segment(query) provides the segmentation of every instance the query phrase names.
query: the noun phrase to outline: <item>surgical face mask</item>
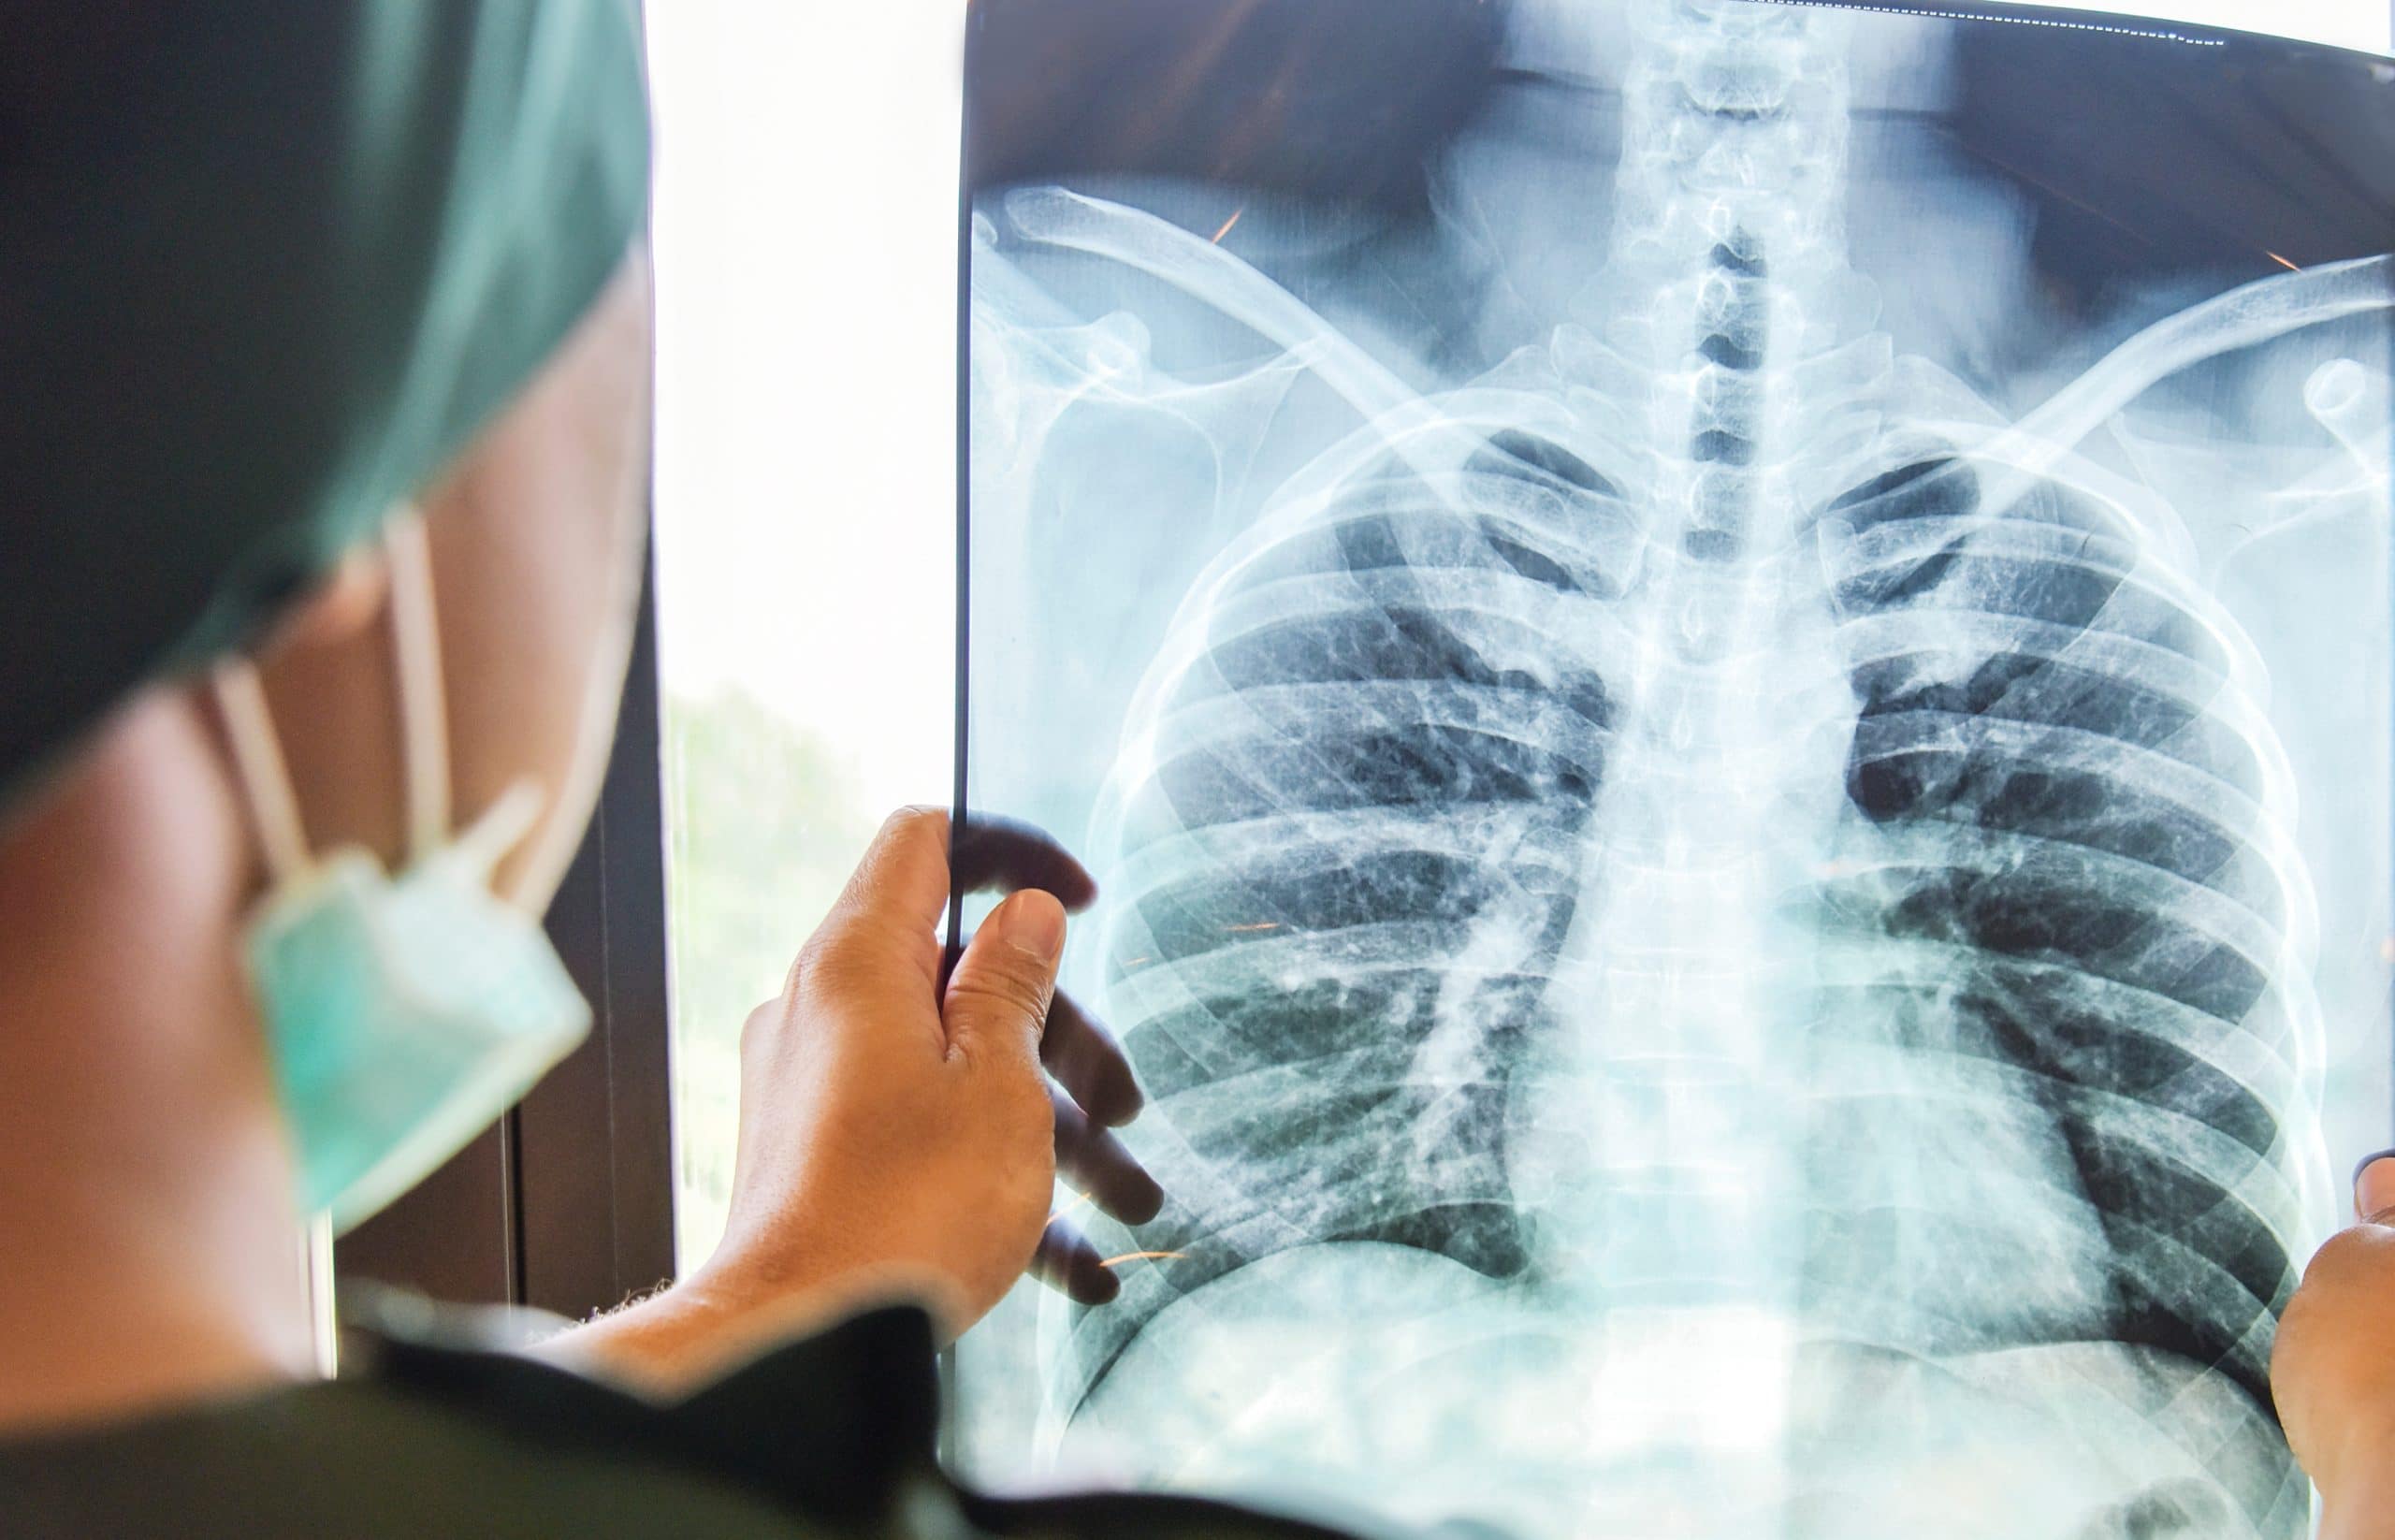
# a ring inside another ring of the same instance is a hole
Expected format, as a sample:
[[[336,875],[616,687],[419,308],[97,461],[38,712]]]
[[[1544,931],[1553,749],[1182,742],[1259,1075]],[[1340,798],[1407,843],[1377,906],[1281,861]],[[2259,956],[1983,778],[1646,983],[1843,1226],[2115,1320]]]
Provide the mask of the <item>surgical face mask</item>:
[[[387,539],[408,807],[408,863],[396,876],[362,849],[312,854],[257,676],[246,661],[225,665],[215,682],[240,779],[274,883],[246,932],[247,964],[266,1024],[278,1096],[293,1146],[303,1210],[346,1231],[414,1184],[500,1116],[587,1035],[590,1012],[537,922],[492,895],[490,873],[536,820],[540,796],[528,782],[505,794],[462,835],[451,835],[444,708],[429,568],[420,518],[412,513],[393,520]]]

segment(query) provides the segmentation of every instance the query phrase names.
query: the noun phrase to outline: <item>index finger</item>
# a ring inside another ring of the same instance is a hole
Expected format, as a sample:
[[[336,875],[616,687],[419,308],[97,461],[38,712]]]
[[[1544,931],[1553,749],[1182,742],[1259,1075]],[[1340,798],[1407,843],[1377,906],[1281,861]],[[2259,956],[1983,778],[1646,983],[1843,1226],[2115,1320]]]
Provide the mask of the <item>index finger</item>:
[[[1096,883],[1085,867],[1047,833],[1024,821],[969,812],[964,826],[952,842],[951,860],[954,882],[959,892],[1040,890],[1054,895],[1070,912],[1085,909],[1096,897]]]
[[[908,806],[893,813],[882,825],[832,908],[833,918],[861,915],[907,922],[927,932],[943,917],[949,897],[950,817],[945,810],[925,806]]]

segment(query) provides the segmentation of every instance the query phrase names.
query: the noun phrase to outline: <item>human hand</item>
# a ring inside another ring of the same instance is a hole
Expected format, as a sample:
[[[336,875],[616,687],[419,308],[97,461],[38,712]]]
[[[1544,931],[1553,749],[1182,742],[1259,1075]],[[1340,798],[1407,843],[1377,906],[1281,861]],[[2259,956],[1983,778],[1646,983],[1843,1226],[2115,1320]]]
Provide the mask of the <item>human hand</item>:
[[[1008,891],[942,986],[939,927],[950,898],[949,818],[936,810],[908,809],[890,819],[824,923],[798,956],[782,996],[752,1012],[743,1035],[740,1130],[728,1233],[700,1274],[711,1292],[788,1299],[838,1279],[896,1273],[937,1286],[952,1329],[961,1331],[996,1303],[1026,1268],[1086,1303],[1111,1300],[1120,1285],[1068,1219],[1048,1217],[1057,1172],[1106,1212],[1133,1224],[1154,1217],[1163,1195],[1110,1132],[1142,1104],[1127,1063],[1107,1033],[1053,985],[1069,908],[1084,908],[1096,894],[1088,872],[1044,835],[1018,823],[976,821],[954,852],[955,879],[965,891]]]
[[[2355,1204],[2359,1223],[2335,1236],[2315,1255],[2279,1327],[2272,1365],[2272,1391],[2291,1448],[2323,1493],[2322,1540],[2376,1540],[2395,1533],[2395,1151],[2367,1160],[2356,1175]]]

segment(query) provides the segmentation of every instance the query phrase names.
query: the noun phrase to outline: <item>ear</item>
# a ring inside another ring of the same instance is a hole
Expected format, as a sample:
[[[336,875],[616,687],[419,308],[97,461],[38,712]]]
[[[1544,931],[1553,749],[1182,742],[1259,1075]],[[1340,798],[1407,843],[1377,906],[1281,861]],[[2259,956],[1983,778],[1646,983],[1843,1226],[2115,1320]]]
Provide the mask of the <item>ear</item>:
[[[290,647],[313,649],[340,644],[353,637],[383,615],[388,592],[388,572],[381,543],[370,541],[352,550],[322,583],[276,628],[269,651]]]

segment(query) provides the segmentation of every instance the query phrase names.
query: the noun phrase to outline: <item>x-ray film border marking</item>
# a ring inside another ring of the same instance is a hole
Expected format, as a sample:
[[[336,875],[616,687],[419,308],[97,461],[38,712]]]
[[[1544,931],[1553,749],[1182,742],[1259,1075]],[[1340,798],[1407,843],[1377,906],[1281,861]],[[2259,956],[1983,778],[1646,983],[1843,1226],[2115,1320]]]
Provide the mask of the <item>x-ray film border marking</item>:
[[[2008,16],[1986,13],[1933,10],[1903,7],[1844,3],[1840,0],[1755,0],[1755,3],[1812,8],[1832,8],[1867,14],[1895,14],[1951,21],[1971,21],[2093,32],[2141,37],[2199,47],[2225,47],[2225,39],[2194,37],[2170,31],[2051,19]]]

